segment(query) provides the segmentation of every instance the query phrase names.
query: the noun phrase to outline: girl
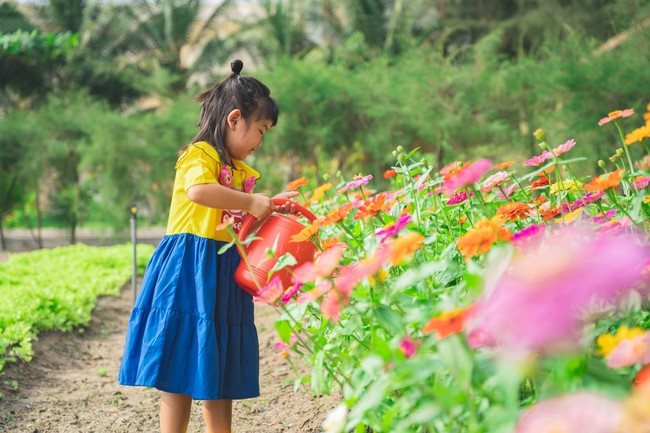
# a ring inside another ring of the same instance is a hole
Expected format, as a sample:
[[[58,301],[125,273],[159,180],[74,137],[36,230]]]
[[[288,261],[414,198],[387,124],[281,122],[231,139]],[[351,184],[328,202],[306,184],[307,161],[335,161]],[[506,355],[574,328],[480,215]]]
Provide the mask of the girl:
[[[161,390],[160,419],[162,433],[186,432],[188,426],[192,400],[203,400],[203,410],[207,431],[213,433],[231,432],[232,400],[259,397],[259,354],[257,333],[253,320],[253,298],[235,284],[233,276],[240,259],[235,247],[219,255],[218,250],[231,239],[229,233],[217,226],[229,220],[238,231],[246,211],[258,219],[258,224],[274,211],[296,213],[292,205],[274,206],[271,198],[261,194],[252,194],[255,182],[261,175],[242,161],[263,144],[263,136],[277,121],[279,109],[266,86],[254,78],[239,75],[244,65],[239,59],[231,64],[232,74],[196,98],[202,103],[199,121],[200,131],[190,144],[182,149],[178,161],[167,231],[148,264],[139,295],[131,316],[118,380],[121,384],[152,387]],[[276,196],[289,199],[298,193],[284,193]]]

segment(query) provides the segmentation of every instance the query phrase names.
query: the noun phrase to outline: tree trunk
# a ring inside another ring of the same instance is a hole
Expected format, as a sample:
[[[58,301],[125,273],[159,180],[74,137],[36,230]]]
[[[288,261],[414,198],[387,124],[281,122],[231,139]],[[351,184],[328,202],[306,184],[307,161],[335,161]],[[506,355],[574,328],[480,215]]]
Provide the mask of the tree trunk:
[[[2,222],[2,217],[0,217],[0,244],[1,246],[3,251],[7,251],[6,242],[4,235],[3,227]]]
[[[7,209],[11,194],[15,186],[18,177],[14,174],[12,174],[12,178],[8,189],[0,204],[0,242],[2,249],[6,251],[6,241],[4,235],[2,223],[5,215],[8,209]]]

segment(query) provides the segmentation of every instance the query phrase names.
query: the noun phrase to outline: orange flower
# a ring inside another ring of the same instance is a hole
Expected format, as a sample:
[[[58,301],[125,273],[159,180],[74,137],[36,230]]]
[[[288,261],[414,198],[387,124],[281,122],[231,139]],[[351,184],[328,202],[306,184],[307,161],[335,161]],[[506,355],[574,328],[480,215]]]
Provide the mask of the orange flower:
[[[421,242],[426,238],[416,233],[411,233],[405,236],[400,237],[391,244],[391,259],[393,266],[397,266],[401,262],[410,254],[411,254],[416,250],[422,248]]]
[[[309,183],[304,176],[300,178],[292,181],[287,185],[287,187],[289,191],[293,191],[303,186],[305,186]]]
[[[325,226],[329,225],[334,224],[344,219],[353,207],[353,203],[348,203],[333,211],[322,219],[321,226]]]
[[[503,215],[507,220],[514,221],[518,218],[522,218],[527,215],[531,208],[527,204],[520,202],[514,202],[512,203],[508,203],[498,208],[496,213],[499,215]]]
[[[320,219],[316,219],[313,223],[305,227],[299,234],[294,235],[290,238],[290,242],[300,242],[308,240],[313,236],[317,235],[319,230],[322,225],[322,221]]]
[[[428,321],[428,322],[422,330],[423,334],[429,334],[436,331],[437,340],[442,340],[450,335],[462,332],[465,324],[469,318],[473,315],[475,309],[472,305],[463,309],[456,308],[446,312],[444,312]]]
[[[619,169],[614,172],[599,176],[595,178],[589,183],[583,187],[584,190],[593,191],[605,191],[606,189],[615,188],[618,186],[621,180],[622,169]]]
[[[509,167],[516,163],[514,162],[516,161],[509,161],[505,162],[495,165],[494,169],[504,169]]]
[[[467,217],[461,217],[457,219],[458,224],[461,225],[466,222],[468,221]]]
[[[544,221],[547,221],[551,219],[560,214],[560,211],[558,207],[553,207],[555,208],[552,208],[542,212],[541,214]]]
[[[359,206],[358,211],[354,218],[356,220],[376,215],[384,207],[385,199],[385,193],[381,193],[368,200],[362,205]]]
[[[472,229],[458,239],[458,247],[467,262],[473,255],[480,253],[487,253],[493,244],[500,240],[506,241],[510,239],[511,234],[509,230],[503,228],[504,218],[502,215],[496,215],[489,220],[485,219],[477,222]]]
[[[471,165],[471,161],[468,161],[460,166],[460,162],[455,162],[448,165],[443,168],[439,173],[443,176],[443,180],[446,181],[450,179],[454,176],[461,172]]]
[[[397,173],[394,169],[390,169],[386,171],[385,171],[383,175],[383,176],[385,179],[389,179],[396,176],[397,174]]]
[[[533,182],[531,182],[531,188],[534,189],[541,188],[541,187],[549,185],[549,181],[547,177],[543,177]]]
[[[647,138],[650,138],[650,123],[643,126],[634,130],[630,133],[626,135],[625,140],[626,145],[630,145],[636,142],[640,142]]]
[[[325,183],[315,189],[313,195],[309,200],[309,202],[319,202],[322,198],[327,190],[331,189],[332,185],[331,183]]]

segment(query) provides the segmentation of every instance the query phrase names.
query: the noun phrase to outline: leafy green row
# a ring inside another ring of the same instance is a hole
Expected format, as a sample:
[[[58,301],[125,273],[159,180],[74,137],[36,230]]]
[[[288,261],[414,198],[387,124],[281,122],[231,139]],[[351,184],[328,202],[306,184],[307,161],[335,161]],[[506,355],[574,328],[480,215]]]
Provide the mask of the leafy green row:
[[[14,361],[18,358],[29,362],[33,355],[32,342],[40,331],[54,329],[69,331],[75,327],[89,323],[98,295],[118,295],[120,289],[132,274],[131,246],[93,247],[79,244],[50,250],[43,250],[10,256],[8,261],[0,264],[0,349],[0,372],[7,361]],[[153,251],[153,246],[141,244],[138,248],[138,268],[141,273]]]

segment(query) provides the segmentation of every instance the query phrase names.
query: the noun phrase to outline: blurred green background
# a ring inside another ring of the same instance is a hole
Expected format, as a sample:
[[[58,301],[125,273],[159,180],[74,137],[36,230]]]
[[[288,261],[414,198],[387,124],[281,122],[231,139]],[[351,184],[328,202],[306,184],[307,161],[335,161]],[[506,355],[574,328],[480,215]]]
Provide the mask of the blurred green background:
[[[323,182],[322,176],[340,171],[347,180],[356,173],[373,174],[376,188],[385,187],[382,173],[391,166],[395,147],[421,148],[419,155],[438,167],[453,161],[487,157],[497,163],[513,159],[520,163],[539,151],[532,133],[542,127],[552,147],[574,138],[578,143],[571,155],[589,157],[578,176],[595,172],[597,159],[612,155],[621,142],[614,127],[597,127],[597,121],[615,109],[634,108],[637,114],[622,123],[628,131],[644,124],[641,115],[650,101],[650,2],[646,0],[281,0],[202,2],[198,0],[120,1],[51,0],[36,3],[7,1],[0,3],[0,238],[7,227],[69,227],[72,240],[78,227],[128,229],[130,204],[137,203],[143,224],[153,226],[166,224],[177,151],[195,136],[199,105],[191,101],[194,95],[226,76],[235,57],[244,60],[244,74],[255,76],[270,87],[282,110],[278,125],[266,136],[263,148],[247,161],[264,174],[257,192],[278,193],[291,180],[306,175],[313,187]],[[644,153],[641,144],[629,148],[637,159]]]

